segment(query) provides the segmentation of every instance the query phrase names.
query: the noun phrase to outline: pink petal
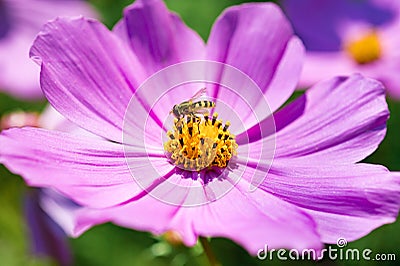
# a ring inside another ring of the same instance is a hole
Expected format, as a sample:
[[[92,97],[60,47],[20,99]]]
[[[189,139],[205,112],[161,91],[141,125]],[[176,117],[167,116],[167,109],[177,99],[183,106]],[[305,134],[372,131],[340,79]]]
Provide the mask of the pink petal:
[[[293,36],[293,32],[289,23],[277,6],[268,2],[267,4],[245,4],[235,7],[228,8],[220,17],[213,26],[208,42],[207,49],[207,58],[213,60],[229,64],[237,68],[242,71],[255,81],[265,95],[266,99],[269,104],[272,112],[281,106],[289,97],[293,92],[298,80],[301,69],[303,50],[301,43]],[[248,104],[256,109],[257,103],[262,99],[258,98]],[[224,99],[225,95],[219,94],[217,89],[215,95]],[[227,98],[227,103],[231,100]]]
[[[4,130],[0,136],[1,151],[0,156],[0,162],[6,165],[11,171],[24,177],[27,183],[32,186],[52,187],[69,196],[79,203],[91,206],[100,207],[114,205],[128,200],[142,191],[136,184],[126,164],[125,154],[122,145],[103,140],[90,137],[79,136],[56,131],[50,131],[34,128],[24,128]],[[130,153],[129,156],[143,157],[144,162],[148,160],[148,156],[156,156],[153,160],[165,160],[163,152],[149,154],[140,151],[144,149],[137,148],[135,154]]]
[[[321,248],[321,243],[318,235],[315,230],[314,223],[309,217],[290,204],[260,190],[249,193],[248,191],[249,183],[242,180],[224,197],[212,203],[193,210],[187,210],[187,214],[193,217],[193,226],[199,235],[216,237],[220,236],[232,239],[246,248],[251,254],[255,254],[266,245],[270,248],[295,248],[299,250],[307,248],[313,248],[317,250]]]
[[[139,230],[151,231],[156,234],[160,234],[172,229],[182,236],[184,243],[191,246],[195,244],[199,235],[214,237],[227,237],[244,246],[250,253],[255,254],[266,245],[270,248],[282,247],[303,249],[311,247],[317,249],[321,248],[319,237],[315,230],[313,221],[292,205],[285,202],[260,190],[253,193],[246,193],[242,191],[248,184],[241,183],[225,196],[207,205],[192,207],[182,207],[169,205],[159,201],[151,196],[147,196],[139,200],[123,206],[114,207],[104,210],[90,210],[80,214],[76,232],[81,232],[86,228],[95,224],[111,221],[119,225]]]
[[[170,12],[162,1],[156,0],[147,0],[145,1],[136,1],[124,10],[124,17],[117,25],[114,29],[114,33],[120,37],[135,54],[149,76],[166,67],[183,61],[204,59],[205,47],[203,40],[196,33],[186,26],[178,16]],[[188,89],[189,84],[178,89],[183,89],[183,95],[177,91],[165,93],[182,80],[187,83],[190,79],[190,76],[186,74],[188,66],[183,66],[184,70],[176,69],[173,73],[165,71],[160,72],[154,77],[146,81],[139,90],[135,92],[136,98],[135,103],[131,102],[127,114],[133,114],[137,104],[141,104],[161,128],[173,106],[190,98],[203,85],[198,85]],[[160,135],[156,137],[160,141]]]
[[[347,163],[360,161],[372,153],[378,146],[386,134],[386,121],[389,115],[382,84],[374,80],[365,78],[360,75],[355,75],[348,78],[336,78],[319,84],[307,91],[305,95],[278,113],[275,117],[277,128],[276,142],[277,146],[275,158],[288,158],[314,164],[318,161],[329,164],[346,162]],[[299,116],[292,123],[292,113]],[[304,105],[304,109],[298,109],[299,104]]]
[[[163,1],[157,0],[138,0],[124,10],[124,17],[115,27],[114,32],[123,39],[127,43],[137,56],[146,69],[148,74],[150,75],[167,66],[181,62],[191,60],[198,60],[204,58],[205,49],[203,40],[198,35],[198,34],[186,26],[176,14],[169,12]]]
[[[358,162],[372,153],[378,146],[386,134],[386,121],[389,114],[385,98],[383,86],[379,82],[365,78],[360,75],[354,75],[349,78],[337,78],[322,82],[310,89],[306,93],[274,115],[276,126],[276,145],[275,158],[289,158],[298,164],[314,164],[318,163],[329,164]],[[248,130],[246,134],[252,135],[253,146],[260,146],[261,142],[271,141],[272,135],[266,140],[258,140],[262,133],[267,136],[271,129],[271,121],[267,119],[260,123],[260,127],[255,127]],[[240,142],[244,133],[236,137]]]
[[[138,60],[118,38],[101,24],[94,20],[81,18],[79,19],[58,19],[47,24],[35,41],[31,50],[31,56],[41,64],[41,86],[48,100],[58,111],[73,122],[85,129],[103,137],[117,142],[121,142],[122,125],[126,107],[135,90],[146,77]]]
[[[63,229],[66,234],[72,236],[73,232],[76,222],[76,216],[79,211],[88,209],[75,203],[61,194],[56,191],[52,189],[42,189],[40,195],[40,206],[51,218],[54,221]]]
[[[381,225],[395,221],[400,207],[400,180],[382,166],[366,164],[305,166],[301,165],[293,165],[291,161],[276,159],[264,181],[259,188],[301,208],[317,221],[318,231],[325,243],[335,243],[338,238],[343,237],[350,241],[360,238]]]

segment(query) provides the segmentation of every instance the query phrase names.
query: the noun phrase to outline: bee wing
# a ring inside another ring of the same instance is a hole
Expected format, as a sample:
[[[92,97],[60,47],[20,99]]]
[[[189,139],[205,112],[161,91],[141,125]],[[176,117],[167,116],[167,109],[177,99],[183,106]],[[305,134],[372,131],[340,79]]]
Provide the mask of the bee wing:
[[[200,114],[205,114],[210,112],[210,109],[204,108],[199,108],[201,109],[196,109],[195,113]]]
[[[206,88],[204,88],[206,87],[202,88],[193,95],[190,99],[192,101],[193,101],[201,97],[206,95]]]

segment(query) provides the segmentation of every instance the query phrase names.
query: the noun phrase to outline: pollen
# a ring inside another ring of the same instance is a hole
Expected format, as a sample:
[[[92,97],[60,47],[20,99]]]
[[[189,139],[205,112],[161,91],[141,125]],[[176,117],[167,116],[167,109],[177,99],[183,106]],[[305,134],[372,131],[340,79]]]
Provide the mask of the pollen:
[[[235,140],[235,136],[231,134],[229,130],[230,123],[228,120],[225,124],[217,118],[219,114],[215,113],[210,117],[208,113],[201,116],[190,115],[179,119],[175,119],[173,129],[167,132],[168,140],[164,144],[164,148],[168,157],[170,162],[184,169],[194,171],[199,171],[203,169],[215,167],[223,168],[227,167],[230,160],[236,154],[236,150],[238,146]]]
[[[381,57],[382,50],[378,34],[374,31],[371,32],[356,40],[349,42],[345,47],[345,49],[350,56],[359,64],[367,64],[373,62],[377,60]]]

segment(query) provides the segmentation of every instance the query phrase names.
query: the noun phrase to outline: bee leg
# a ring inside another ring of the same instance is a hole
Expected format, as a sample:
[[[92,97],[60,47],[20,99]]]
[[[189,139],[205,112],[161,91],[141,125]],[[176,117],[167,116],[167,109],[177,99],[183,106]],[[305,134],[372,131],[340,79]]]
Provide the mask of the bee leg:
[[[201,120],[199,116],[197,116],[193,111],[190,115],[193,121],[198,122]]]

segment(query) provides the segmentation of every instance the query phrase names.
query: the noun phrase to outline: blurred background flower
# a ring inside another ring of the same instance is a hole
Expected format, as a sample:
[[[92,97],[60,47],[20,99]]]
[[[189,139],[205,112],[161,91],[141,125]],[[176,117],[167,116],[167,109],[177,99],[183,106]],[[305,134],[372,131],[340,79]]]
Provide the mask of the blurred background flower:
[[[46,21],[53,19],[58,16],[75,16],[82,15],[90,17],[97,17],[95,12],[84,0],[0,0],[0,90],[20,98],[31,99],[43,97],[39,84],[39,68],[29,58],[29,50],[35,36]]]
[[[25,213],[29,231],[29,236],[31,248],[31,253],[35,256],[47,258],[52,258],[58,265],[72,265],[73,261],[66,233],[63,230],[44,210],[41,205],[42,198],[47,195],[43,195],[42,189],[30,189],[26,194],[24,199],[25,205]]]
[[[399,50],[400,42],[400,0],[366,0],[362,1],[352,0],[283,0],[282,5],[293,25],[296,32],[303,41],[307,50],[306,60],[300,85],[307,87],[320,80],[328,78],[334,75],[346,75],[359,72],[366,76],[380,80],[386,86],[390,96],[400,99],[400,54]]]

